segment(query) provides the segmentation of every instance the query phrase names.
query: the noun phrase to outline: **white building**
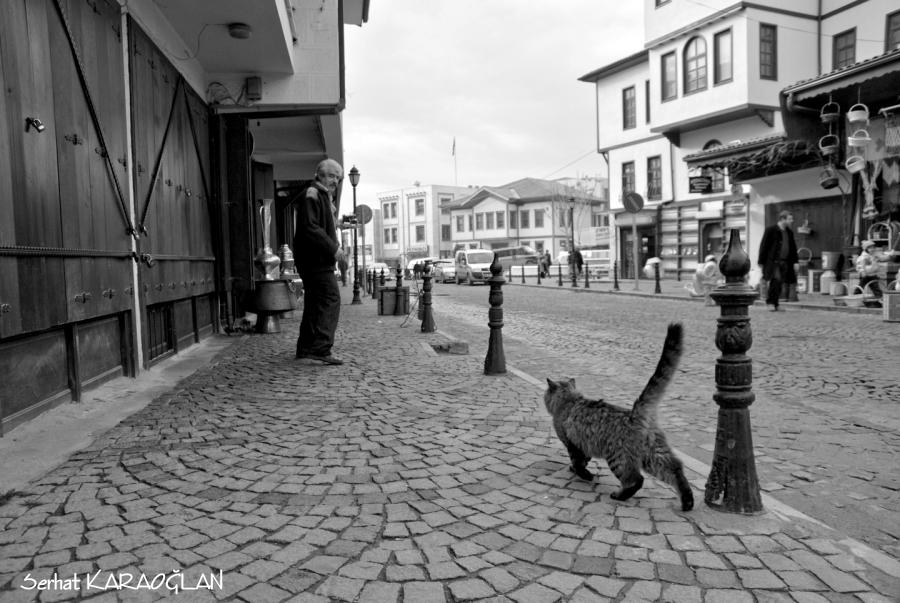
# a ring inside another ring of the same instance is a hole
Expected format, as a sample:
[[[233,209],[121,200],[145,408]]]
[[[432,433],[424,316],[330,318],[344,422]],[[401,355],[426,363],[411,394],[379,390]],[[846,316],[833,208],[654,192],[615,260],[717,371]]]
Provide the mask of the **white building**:
[[[625,276],[632,270],[631,218],[624,209],[621,196],[627,191],[638,191],[647,203],[635,217],[640,241],[640,265],[648,256],[660,255],[665,274],[680,276],[693,271],[698,258],[720,251],[727,230],[736,228],[754,260],[763,229],[781,209],[792,209],[800,225],[805,219],[819,224],[818,235],[798,236],[798,244],[809,249],[813,258],[841,243],[840,189],[823,189],[817,185],[822,163],[817,146],[809,139],[788,139],[782,115],[781,91],[799,81],[814,78],[833,68],[843,68],[895,48],[900,12],[891,0],[835,1],[797,1],[785,10],[783,3],[765,0],[753,4],[718,0],[699,3],[686,0],[645,0],[645,48],[579,79],[596,84],[598,150],[609,164],[611,210],[614,215],[612,253],[622,261]]]
[[[608,206],[606,198],[606,180],[601,178],[564,179],[551,181],[532,178],[524,178],[498,187],[481,187],[467,196],[444,207],[450,217],[451,235],[454,249],[465,248],[477,248],[494,249],[518,245],[528,245],[539,251],[549,250],[554,259],[560,251],[570,249],[573,240],[578,247],[608,248]]]
[[[415,186],[378,193],[373,222],[374,241],[373,250],[376,261],[383,261],[393,265],[399,263],[405,267],[410,260],[425,257],[450,257],[452,251],[449,217],[442,214],[441,207],[457,198],[471,194],[472,188],[443,185],[420,185],[416,182]]]

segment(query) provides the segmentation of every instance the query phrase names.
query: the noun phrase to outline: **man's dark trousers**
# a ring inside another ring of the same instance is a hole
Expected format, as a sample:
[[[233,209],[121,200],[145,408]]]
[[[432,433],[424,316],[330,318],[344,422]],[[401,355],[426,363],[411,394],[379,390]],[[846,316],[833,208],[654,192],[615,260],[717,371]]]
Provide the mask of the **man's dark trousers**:
[[[766,305],[778,306],[787,269],[786,263],[782,261],[777,261],[775,267],[772,277],[769,281],[766,300]]]
[[[304,305],[297,345],[297,355],[307,355],[326,356],[330,354],[334,341],[334,336],[339,318],[341,301],[340,292],[333,269],[326,271],[305,272],[301,274],[304,290]]]

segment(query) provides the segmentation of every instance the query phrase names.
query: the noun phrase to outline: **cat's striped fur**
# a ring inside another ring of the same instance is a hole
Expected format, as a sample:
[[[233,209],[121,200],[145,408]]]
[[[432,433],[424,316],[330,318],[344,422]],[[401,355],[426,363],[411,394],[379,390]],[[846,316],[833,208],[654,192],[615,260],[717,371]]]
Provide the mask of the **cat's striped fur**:
[[[576,390],[574,379],[555,381],[547,378],[548,388],[544,397],[545,404],[552,417],[556,433],[566,447],[571,460],[571,468],[581,479],[592,480],[594,476],[586,467],[591,458],[603,458],[621,483],[621,489],[610,496],[617,500],[627,500],[643,486],[642,470],[671,485],[680,493],[683,511],[687,511],[693,508],[693,495],[684,473],[682,464],[668,445],[664,434],[657,424],[657,407],[665,390],[676,370],[682,351],[682,327],[680,323],[673,323],[669,325],[661,357],[653,374],[630,410],[599,400],[589,400]]]

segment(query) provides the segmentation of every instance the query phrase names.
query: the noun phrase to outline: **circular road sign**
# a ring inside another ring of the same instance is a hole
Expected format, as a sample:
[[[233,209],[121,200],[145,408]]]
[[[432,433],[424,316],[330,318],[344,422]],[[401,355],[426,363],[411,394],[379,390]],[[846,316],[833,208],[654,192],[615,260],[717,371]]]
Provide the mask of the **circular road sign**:
[[[643,207],[644,201],[641,195],[636,192],[632,191],[627,193],[623,196],[623,205],[626,210],[631,213],[638,213]]]
[[[363,204],[356,207],[356,216],[358,220],[361,224],[368,224],[372,220],[373,214],[371,208],[367,205]]]

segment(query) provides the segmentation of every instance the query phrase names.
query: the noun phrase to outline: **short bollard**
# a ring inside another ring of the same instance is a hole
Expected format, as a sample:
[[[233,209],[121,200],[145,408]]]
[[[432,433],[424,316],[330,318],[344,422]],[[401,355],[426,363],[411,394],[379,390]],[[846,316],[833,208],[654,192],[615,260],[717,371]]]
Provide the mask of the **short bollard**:
[[[754,514],[763,510],[755,464],[749,407],[756,398],[752,390],[752,360],[744,354],[752,346],[752,334],[748,309],[760,295],[743,280],[749,272],[751,264],[749,257],[742,247],[738,231],[732,228],[728,249],[720,261],[719,267],[726,280],[725,284],[714,289],[710,295],[722,309],[717,325],[716,346],[723,353],[717,360],[715,369],[716,391],[713,397],[719,406],[714,454],[710,473],[706,483],[704,499],[707,505],[715,509],[731,513]]]
[[[618,280],[618,264],[617,260],[613,262],[613,276],[614,282],[613,287],[613,291],[620,291]]]
[[[661,294],[660,275],[660,266],[659,262],[654,263],[655,283],[655,289],[654,294]]]
[[[563,286],[562,271],[562,266],[560,263],[558,266],[558,285],[559,287]]]
[[[585,280],[584,285],[585,289],[590,287],[589,277],[590,271],[586,265],[584,269],[585,273]]]
[[[423,310],[423,316],[421,326],[421,332],[433,332],[437,330],[433,315],[432,302],[432,289],[433,265],[431,260],[426,260],[423,275],[423,292],[421,302]]]
[[[502,285],[506,282],[502,275],[503,270],[498,257],[495,252],[493,261],[490,266],[492,276],[488,281],[490,286],[489,301],[490,306],[489,317],[490,336],[487,354],[484,363],[484,375],[490,375],[506,374],[506,368],[502,337],[503,317],[502,306],[503,300]]]
[[[511,264],[509,267],[509,275],[507,280],[510,282],[513,282],[513,268]]]
[[[379,286],[379,282],[377,273],[373,268],[372,291],[372,298],[377,300]]]
[[[537,275],[537,283],[538,285],[542,284],[541,281],[542,266],[538,266]]]
[[[577,266],[574,262],[570,264],[571,278],[571,287],[577,287]]]
[[[394,314],[398,316],[404,314],[404,305],[401,301],[402,281],[402,267],[398,264],[396,271],[396,286],[395,290],[396,292]]]
[[[521,266],[521,284],[526,284],[525,273],[525,265]]]

